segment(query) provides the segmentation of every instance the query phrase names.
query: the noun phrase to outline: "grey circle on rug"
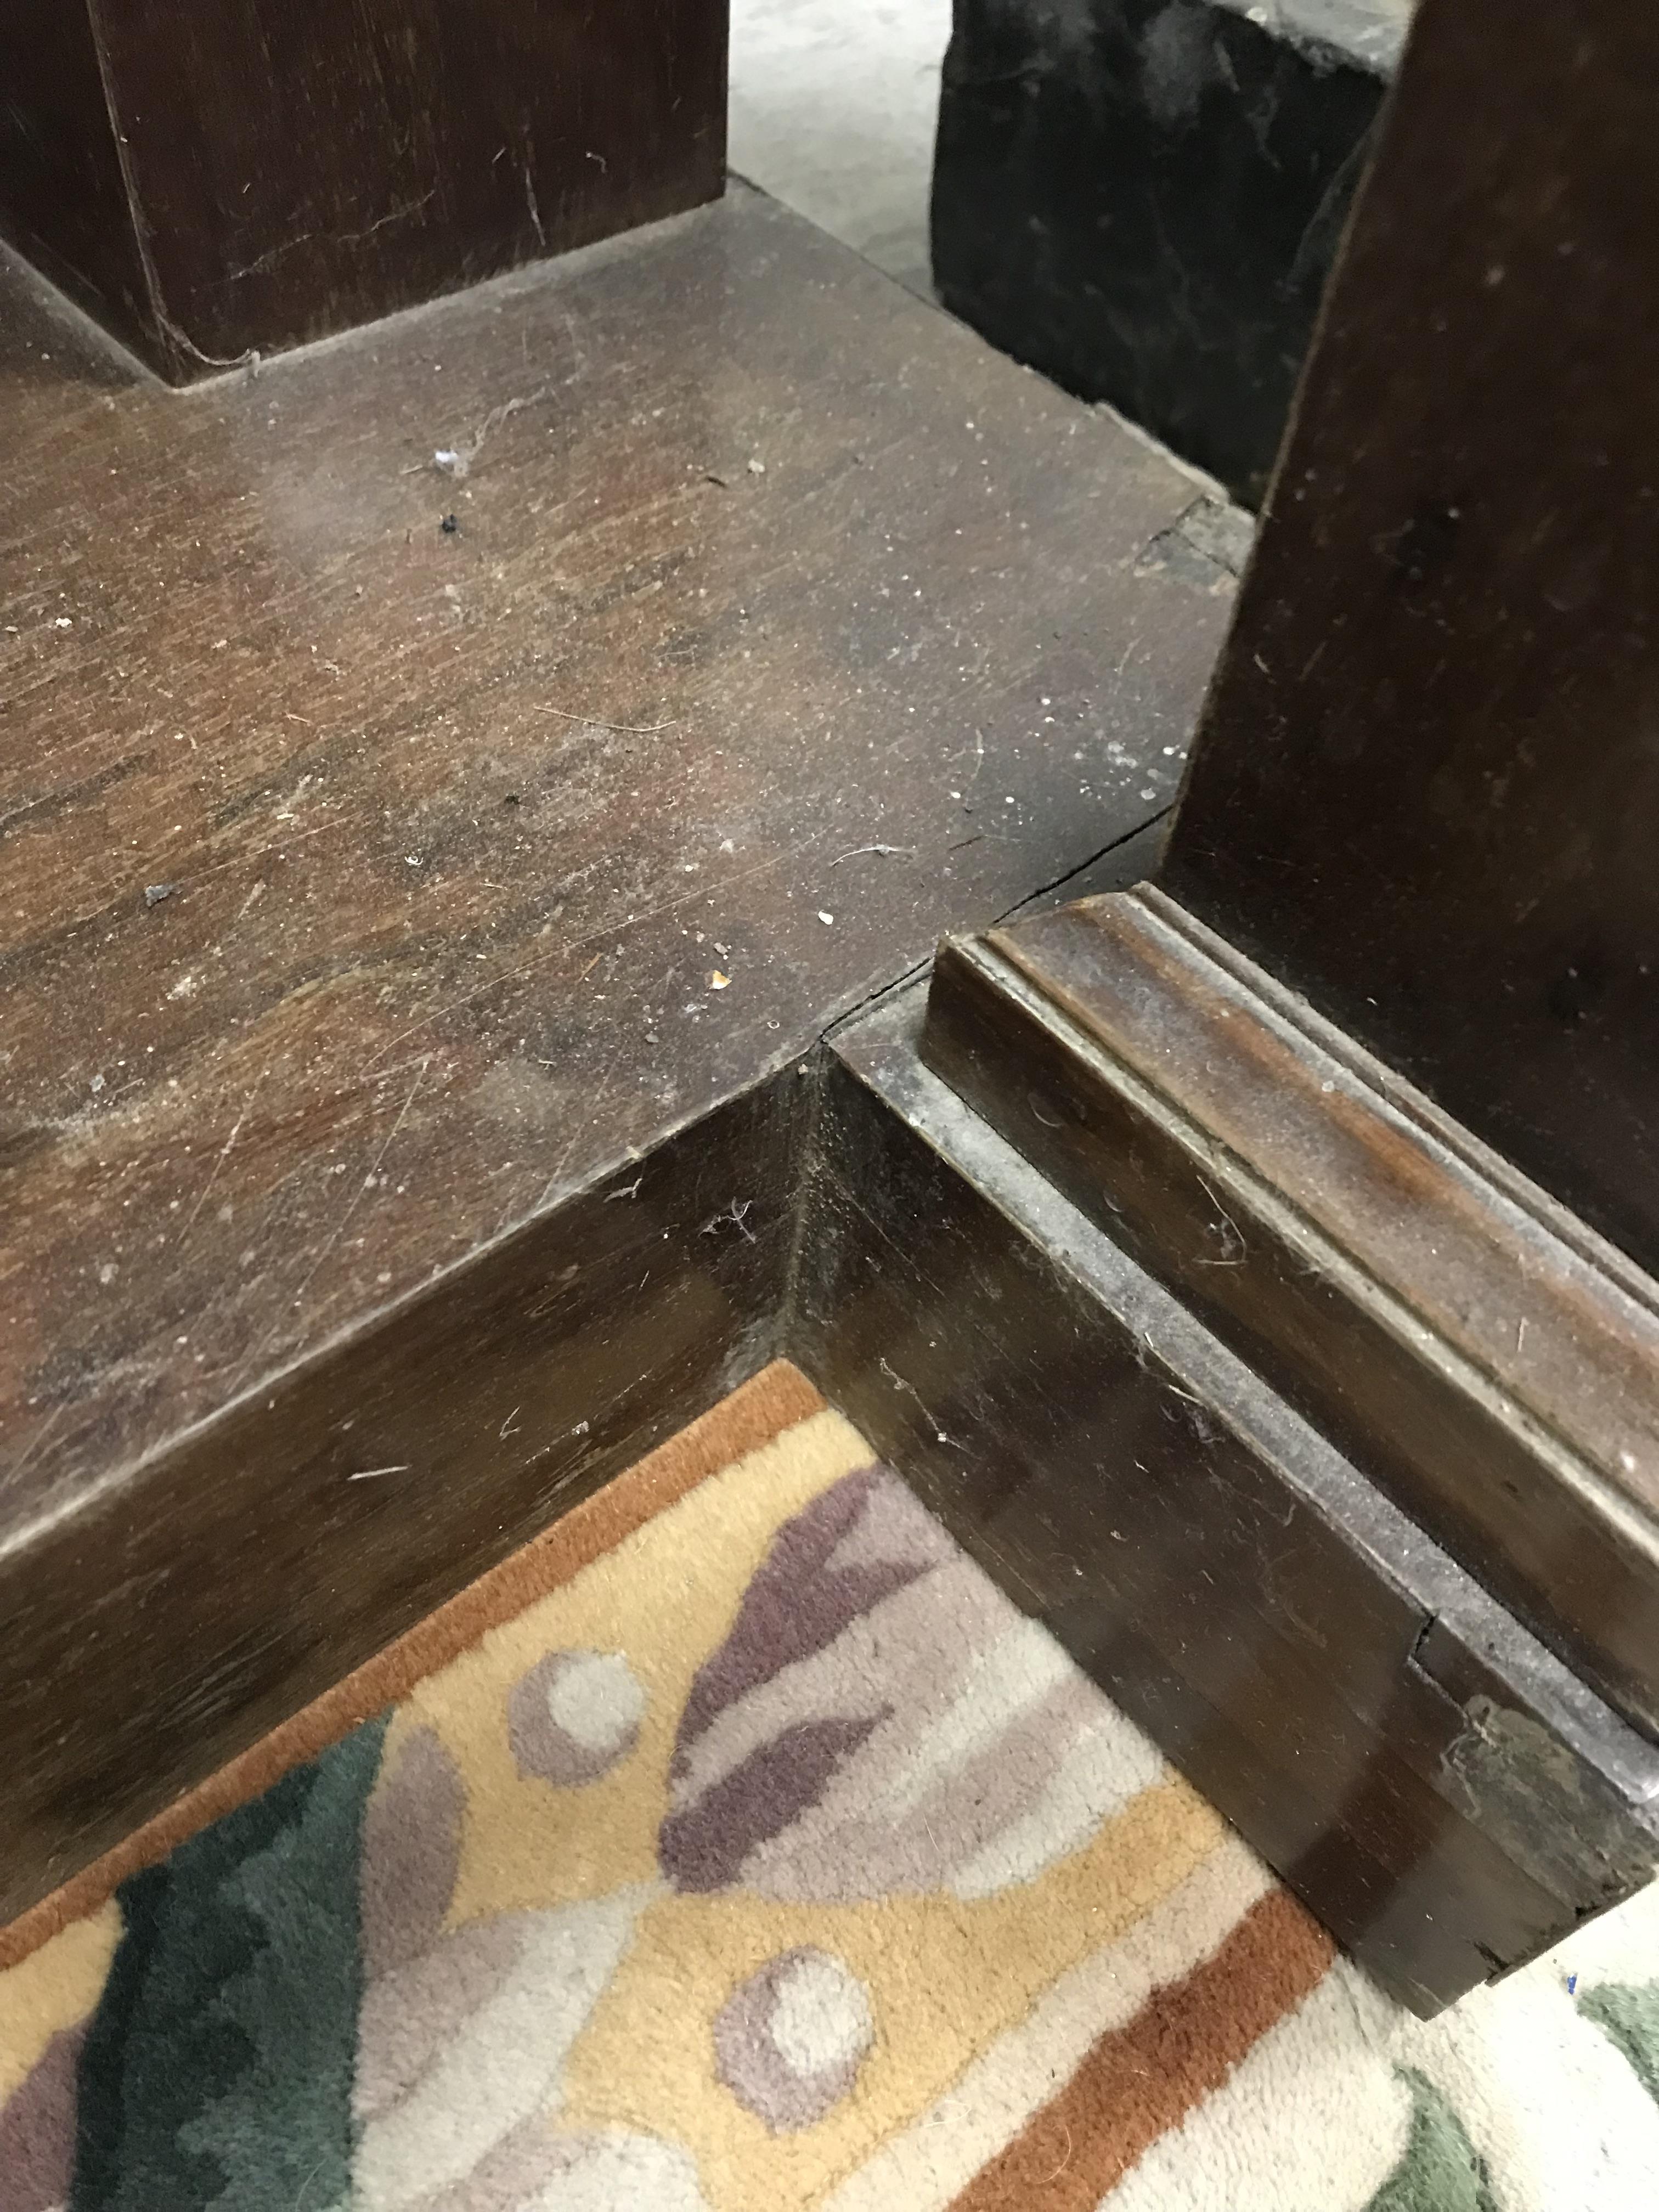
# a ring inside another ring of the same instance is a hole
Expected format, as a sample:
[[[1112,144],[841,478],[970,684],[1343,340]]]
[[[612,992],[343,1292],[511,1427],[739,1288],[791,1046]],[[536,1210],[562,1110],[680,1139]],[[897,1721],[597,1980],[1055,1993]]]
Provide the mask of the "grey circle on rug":
[[[713,2023],[719,2077],[739,2101],[776,2134],[798,2130],[815,2124],[850,2091],[875,2036],[866,1988],[842,1960],[817,1948],[797,1948],[773,1959],[735,1990]]]
[[[507,1701],[509,1743],[520,1774],[538,1777],[562,1788],[594,1782],[619,1765],[635,1747],[646,1706],[646,1693],[623,1654],[586,1650],[560,1650],[544,1656],[515,1683]]]

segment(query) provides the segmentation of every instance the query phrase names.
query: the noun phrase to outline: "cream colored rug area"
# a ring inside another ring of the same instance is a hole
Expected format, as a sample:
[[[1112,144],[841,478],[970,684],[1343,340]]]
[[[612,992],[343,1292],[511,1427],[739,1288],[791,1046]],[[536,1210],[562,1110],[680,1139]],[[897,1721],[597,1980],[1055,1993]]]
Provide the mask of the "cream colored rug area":
[[[772,1369],[3,1939],[0,1978],[0,2206],[13,2212],[1651,2212],[1659,2201],[1659,1911],[1646,1899],[1586,1929],[1554,1955],[1425,2027],[1384,2000],[1042,1630],[1023,1618],[792,1369]]]

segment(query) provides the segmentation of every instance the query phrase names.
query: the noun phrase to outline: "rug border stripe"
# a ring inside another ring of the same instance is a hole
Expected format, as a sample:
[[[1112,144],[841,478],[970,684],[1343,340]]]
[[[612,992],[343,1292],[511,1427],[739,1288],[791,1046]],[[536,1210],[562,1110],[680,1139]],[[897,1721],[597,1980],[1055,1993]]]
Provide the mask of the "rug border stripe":
[[[1275,1889],[1249,1910],[1213,1953],[1187,1975],[1155,1990],[1133,2021],[1098,2039],[1065,2085],[954,2199],[949,2212],[1004,2212],[1039,2202],[1047,2212],[1091,2212],[1148,2149],[1223,2082],[1260,2040],[1318,1985],[1335,1956],[1335,1943],[1288,1892]]]

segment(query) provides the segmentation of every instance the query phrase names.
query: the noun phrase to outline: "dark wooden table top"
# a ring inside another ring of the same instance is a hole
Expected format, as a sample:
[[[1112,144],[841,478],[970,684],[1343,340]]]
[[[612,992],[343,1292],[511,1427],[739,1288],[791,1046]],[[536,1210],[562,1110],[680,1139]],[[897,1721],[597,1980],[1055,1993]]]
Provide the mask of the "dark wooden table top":
[[[123,365],[13,266],[0,271],[0,400],[11,472],[0,546],[0,1547],[13,1542],[275,1372],[454,1266],[531,1212],[763,1075],[927,954],[940,932],[987,924],[1166,808],[1228,605],[1213,577],[1155,550],[1195,488],[1109,417],[1073,403],[769,202],[738,189],[721,205],[180,395]]]

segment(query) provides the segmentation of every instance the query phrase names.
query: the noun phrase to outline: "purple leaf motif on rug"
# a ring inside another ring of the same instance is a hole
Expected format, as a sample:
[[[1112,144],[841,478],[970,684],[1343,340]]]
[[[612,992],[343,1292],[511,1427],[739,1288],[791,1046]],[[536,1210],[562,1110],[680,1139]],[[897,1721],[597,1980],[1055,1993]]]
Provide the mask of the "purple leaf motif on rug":
[[[946,1889],[966,1899],[1028,1879],[1081,1844],[1131,1796],[1159,1778],[1158,1755],[1079,1673],[1042,1626],[1023,1617],[890,1471],[874,1466],[843,1477],[781,1528],[745,1591],[729,1633],[693,1681],[678,1732],[658,1853],[665,1874],[684,1893],[740,1888],[783,1901],[831,1903]]]

